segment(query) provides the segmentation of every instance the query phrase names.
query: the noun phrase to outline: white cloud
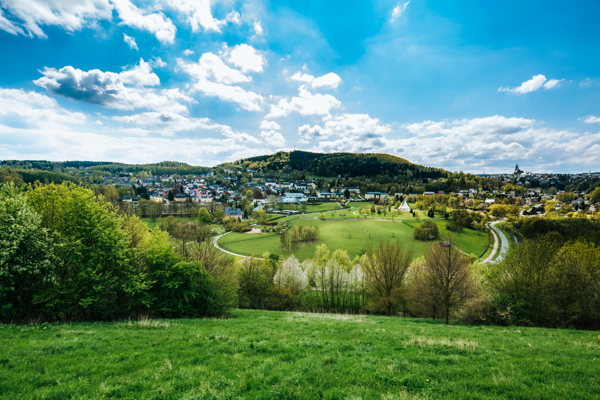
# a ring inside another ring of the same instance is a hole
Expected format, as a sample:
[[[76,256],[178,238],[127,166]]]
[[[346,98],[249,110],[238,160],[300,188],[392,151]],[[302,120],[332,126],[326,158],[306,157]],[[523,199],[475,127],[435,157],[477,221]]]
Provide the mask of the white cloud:
[[[273,121],[263,120],[260,125],[260,129],[265,130],[279,130],[282,128],[281,127],[277,122]]]
[[[351,141],[356,142],[367,140],[381,139],[386,134],[391,132],[391,128],[387,125],[382,125],[378,118],[372,118],[367,114],[342,114],[326,119],[323,127],[316,125],[313,127],[306,125],[299,127],[300,143],[306,144],[311,142],[325,140],[334,137]]]
[[[278,104],[271,105],[270,113],[265,118],[270,119],[287,116],[294,112],[296,112],[304,116],[312,115],[329,116],[332,109],[341,107],[341,102],[331,95],[313,94],[302,87],[299,90],[299,97],[283,98],[279,100]]]
[[[124,110],[132,110],[138,108],[145,108],[155,110],[166,110],[179,113],[187,113],[187,107],[179,102],[194,102],[191,98],[181,93],[178,89],[158,90],[147,88],[147,86],[156,86],[160,84],[159,78],[151,70],[150,65],[141,59],[139,64],[133,68],[119,73],[101,71],[96,69],[88,71],[84,71],[68,66],[59,69],[47,68],[42,71],[43,77],[34,81],[35,84],[46,89],[51,92],[75,100],[100,105],[105,107]]]
[[[403,14],[410,2],[411,1],[407,1],[407,2],[403,4],[399,3],[396,6],[392,11],[391,22],[395,21],[398,18]]]
[[[343,80],[336,74],[332,72],[316,78],[312,75],[299,72],[297,72],[288,79],[296,81],[305,83],[316,89],[321,88],[327,88],[336,89]]]
[[[303,126],[298,130],[305,143],[313,144],[311,150],[330,152],[346,151],[355,152],[380,152],[394,154],[419,164],[441,167],[455,171],[462,170],[473,172],[480,172],[484,169],[488,172],[507,172],[517,162],[526,161],[532,166],[527,168],[532,171],[569,170],[580,171],[596,168],[600,146],[600,133],[581,133],[537,127],[534,120],[522,118],[509,118],[497,115],[490,117],[449,121],[426,121],[405,126],[408,134],[403,137],[392,133],[389,126],[377,124],[380,129],[351,129],[361,124],[353,122],[347,126],[338,123],[332,118],[333,126]]]
[[[18,26],[17,26],[11,21],[4,16],[4,12],[0,7],[0,29],[14,35],[25,34],[23,30]]]
[[[315,79],[310,85],[314,88],[319,88],[323,87],[330,88],[334,89],[338,87],[342,80],[337,74],[331,72]]]
[[[152,137],[148,131],[136,128],[112,130],[96,126],[90,129],[70,130],[50,128],[32,129],[26,130],[0,125],[0,154],[7,159],[32,159],[69,160],[81,159],[81,155],[85,154],[87,160],[98,161],[112,161],[130,163],[147,163],[168,160],[178,160],[198,165],[215,165],[226,160],[232,161],[241,158],[264,154],[264,145],[255,137],[250,146],[247,141],[241,142],[237,138],[224,136],[216,138],[200,137],[188,138]],[[139,136],[145,136],[142,141]]]
[[[219,83],[232,84],[245,82],[249,82],[253,79],[243,74],[238,70],[231,68],[224,63],[220,57],[212,53],[204,53],[200,58],[198,64],[185,64],[185,72],[199,80],[204,80],[211,79]]]
[[[190,49],[185,49],[187,50],[184,50],[183,54],[187,56],[189,56],[195,53],[194,51]]]
[[[128,0],[111,0],[121,20],[120,25],[124,25],[147,31],[151,33],[162,43],[173,43],[175,38],[176,28],[172,21],[161,12],[154,13],[138,8]]]
[[[67,125],[76,124],[83,124],[88,120],[84,114],[77,112],[72,112],[62,109],[58,104],[56,100],[43,94],[32,91],[26,91],[19,89],[0,89],[0,124],[7,124],[10,126],[12,122],[18,126],[25,126],[43,129],[44,128],[69,129]]]
[[[587,123],[591,124],[594,123],[600,123],[600,117],[593,116],[589,116],[585,118],[584,122]]]
[[[233,11],[228,14],[224,20],[215,19],[212,14],[211,5],[210,0],[167,0],[167,3],[170,7],[187,16],[187,21],[190,25],[193,32],[198,32],[201,28],[207,31],[221,32],[221,27],[229,22],[236,24],[240,24],[240,16],[238,12]]]
[[[304,74],[300,72],[296,72],[295,74],[290,77],[290,79],[295,81],[302,82],[310,84],[311,83],[315,80],[315,77],[309,74]]]
[[[274,130],[270,130],[266,131],[262,131],[260,134],[261,139],[263,140],[268,147],[277,149],[283,147],[285,143],[285,140],[281,133]]]
[[[264,33],[262,26],[260,22],[261,21],[255,21],[253,27],[256,35],[258,36],[262,36]]]
[[[93,26],[99,20],[110,20],[112,8],[108,0],[90,0],[70,1],[48,0],[2,0],[1,7],[12,16],[14,20],[9,20],[0,9],[0,28],[14,35],[20,34],[45,38],[47,37],[41,26],[58,26],[67,31],[72,32]]]
[[[160,81],[157,75],[153,73],[150,64],[145,62],[143,59],[140,59],[140,63],[133,68],[119,73],[119,76],[123,83],[127,85],[140,86],[156,86],[160,85]]]
[[[242,45],[237,45],[232,49],[227,49],[225,52],[226,57],[229,62],[238,67],[245,73],[250,72],[255,72],[259,73],[263,72],[263,68],[266,64],[266,61],[262,55],[254,48],[246,44],[240,44]]]
[[[524,94],[536,91],[542,88],[547,90],[552,89],[558,86],[563,80],[552,79],[548,80],[544,75],[540,74],[533,76],[530,80],[523,82],[520,86],[513,88],[501,87],[497,90],[500,92],[506,92],[518,94]]]
[[[217,97],[223,100],[237,103],[243,108],[249,111],[261,111],[264,98],[260,95],[251,91],[247,91],[238,86],[231,86],[235,83],[243,83],[251,81],[251,77],[245,76],[239,71],[226,66],[220,58],[212,53],[204,53],[200,59],[199,63],[187,63],[180,59],[178,60],[178,64],[181,69],[196,80],[191,86],[192,90],[202,93],[207,96]]]
[[[135,40],[135,38],[129,36],[124,33],[123,35],[124,37],[124,42],[128,44],[130,48],[135,50],[139,50],[139,49]]]

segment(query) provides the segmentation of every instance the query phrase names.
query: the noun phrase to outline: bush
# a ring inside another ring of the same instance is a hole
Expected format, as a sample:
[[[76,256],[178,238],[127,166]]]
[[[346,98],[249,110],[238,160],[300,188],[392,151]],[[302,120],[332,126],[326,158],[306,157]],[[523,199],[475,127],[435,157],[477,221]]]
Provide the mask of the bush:
[[[422,224],[414,228],[414,239],[425,241],[438,239],[439,235],[439,230],[438,226],[434,223],[430,221],[427,221]]]
[[[151,277],[156,280],[153,286],[154,302],[151,311],[163,317],[199,317],[219,315],[219,310],[214,308],[218,293],[213,279],[208,272],[203,268],[201,263],[181,261],[171,266],[166,266],[154,272]]]

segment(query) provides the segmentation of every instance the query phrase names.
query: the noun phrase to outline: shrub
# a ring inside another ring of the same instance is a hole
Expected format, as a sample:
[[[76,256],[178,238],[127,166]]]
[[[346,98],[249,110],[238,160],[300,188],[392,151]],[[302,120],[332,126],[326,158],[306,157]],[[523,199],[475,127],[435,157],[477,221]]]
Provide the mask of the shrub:
[[[438,226],[434,223],[430,221],[427,221],[422,224],[414,228],[414,238],[418,240],[428,241],[429,240],[436,240],[439,236],[439,230]]]

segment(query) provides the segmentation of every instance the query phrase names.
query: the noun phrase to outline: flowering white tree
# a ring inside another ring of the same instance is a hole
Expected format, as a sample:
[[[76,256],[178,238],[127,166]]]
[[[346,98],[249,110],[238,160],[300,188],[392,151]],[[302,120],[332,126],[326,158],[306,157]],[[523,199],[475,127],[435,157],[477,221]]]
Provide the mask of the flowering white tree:
[[[296,292],[302,292],[307,288],[308,280],[305,271],[302,269],[298,260],[293,254],[281,264],[274,277],[274,281],[275,287],[279,290],[286,288],[290,289]]]

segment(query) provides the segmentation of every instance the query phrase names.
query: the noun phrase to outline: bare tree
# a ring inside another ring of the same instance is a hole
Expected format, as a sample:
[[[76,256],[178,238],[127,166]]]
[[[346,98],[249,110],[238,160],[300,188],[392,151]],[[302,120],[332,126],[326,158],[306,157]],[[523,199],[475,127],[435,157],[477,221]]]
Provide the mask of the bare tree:
[[[393,243],[388,242],[386,243],[381,243],[374,253],[371,252],[368,256],[368,262],[363,265],[364,273],[365,283],[370,295],[370,298],[366,308],[375,312],[384,312],[390,315],[395,313],[402,298],[403,286],[403,282],[412,260],[413,256],[413,249],[405,250],[400,242]]]
[[[476,293],[476,280],[470,267],[468,258],[462,255],[459,247],[449,241],[428,245],[423,262],[416,266],[412,275],[411,290],[411,300],[423,309],[432,311],[434,319],[438,310],[443,312],[446,324],[448,324],[451,310],[465,305]]]

